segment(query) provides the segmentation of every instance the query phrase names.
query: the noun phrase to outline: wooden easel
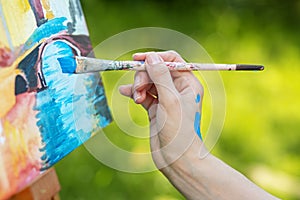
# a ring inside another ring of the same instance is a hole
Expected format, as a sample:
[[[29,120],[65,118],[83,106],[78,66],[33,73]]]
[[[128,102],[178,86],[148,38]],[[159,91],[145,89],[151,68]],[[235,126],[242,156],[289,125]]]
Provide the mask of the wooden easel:
[[[57,175],[54,168],[51,168],[38,177],[27,187],[23,189],[23,190],[16,194],[11,197],[10,200],[60,200],[58,192],[60,191],[60,186]]]

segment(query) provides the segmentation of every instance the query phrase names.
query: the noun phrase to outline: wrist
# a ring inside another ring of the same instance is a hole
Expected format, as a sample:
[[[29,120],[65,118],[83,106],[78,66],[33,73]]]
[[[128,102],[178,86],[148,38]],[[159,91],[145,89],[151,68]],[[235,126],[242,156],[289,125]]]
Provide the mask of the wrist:
[[[201,145],[196,147],[192,147],[185,152],[181,157],[167,167],[161,170],[162,172],[177,189],[188,199],[193,199],[198,196],[199,197],[206,194],[209,189],[208,181],[209,177],[209,173],[213,172],[210,168],[209,164],[214,157],[208,152],[206,156],[201,158],[200,155]]]

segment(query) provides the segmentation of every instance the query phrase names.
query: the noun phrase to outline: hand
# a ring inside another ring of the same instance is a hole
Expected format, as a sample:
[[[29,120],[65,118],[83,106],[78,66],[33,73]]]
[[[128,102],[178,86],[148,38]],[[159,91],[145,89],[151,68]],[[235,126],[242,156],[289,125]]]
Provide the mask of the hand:
[[[186,71],[182,72],[176,71],[170,71],[164,63],[164,61],[173,62],[185,62],[175,51],[167,51],[166,52],[148,53],[138,53],[133,56],[134,60],[145,60],[146,71],[141,71],[136,73],[134,83],[129,85],[124,85],[119,88],[121,94],[133,98],[135,102],[142,105],[148,112],[150,123],[150,143],[153,159],[157,167],[166,173],[166,167],[182,157],[181,156],[192,150],[194,155],[198,156],[200,147],[202,143],[197,134],[201,137],[200,128],[201,108],[203,93],[203,87],[191,71]]]
[[[146,72],[136,72],[134,84],[121,86],[119,89],[123,95],[133,98],[136,103],[141,104],[148,112],[150,123],[150,143],[153,159],[156,165],[177,189],[188,199],[277,199],[254,184],[243,175],[212,155],[208,154],[200,159],[200,150],[205,150],[204,146],[197,134],[201,136],[199,127],[200,121],[203,92],[202,86],[193,74],[188,71],[183,72],[175,71],[170,72],[163,61],[176,62],[185,62],[176,52],[170,51],[165,52],[153,53],[139,53],[134,55],[134,60],[145,60],[146,66]]]

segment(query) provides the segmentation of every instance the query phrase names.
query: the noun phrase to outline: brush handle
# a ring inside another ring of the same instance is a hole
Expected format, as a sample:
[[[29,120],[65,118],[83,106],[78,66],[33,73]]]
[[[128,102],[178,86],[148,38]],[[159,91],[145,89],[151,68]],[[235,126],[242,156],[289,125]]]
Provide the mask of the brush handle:
[[[82,57],[76,57],[76,63],[77,65],[75,73],[81,73],[96,72],[103,71],[122,70],[145,71],[145,66],[144,61],[117,61],[98,59],[94,58]],[[228,70],[226,71],[234,70],[262,70],[265,68],[261,65],[255,65],[233,64],[224,64],[202,63],[189,63],[169,62],[165,62],[166,65],[170,70],[185,71],[212,70]]]

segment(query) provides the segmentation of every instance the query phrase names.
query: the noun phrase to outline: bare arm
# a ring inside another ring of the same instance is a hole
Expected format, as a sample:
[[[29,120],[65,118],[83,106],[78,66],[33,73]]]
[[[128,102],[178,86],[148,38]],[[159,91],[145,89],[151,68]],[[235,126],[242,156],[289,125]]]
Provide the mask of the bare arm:
[[[124,95],[133,98],[135,102],[142,105],[148,112],[150,123],[150,143],[153,159],[157,167],[184,196],[189,199],[277,199],[253,183],[240,173],[206,151],[201,139],[200,124],[203,93],[203,88],[201,84],[191,72],[184,72],[172,71],[171,73],[162,61],[177,62],[185,62],[176,52],[170,51],[166,52],[153,53],[141,53],[133,55],[135,60],[145,60],[147,72],[137,72],[135,76],[135,80],[134,84],[121,86],[119,90]],[[200,153],[205,156],[200,158]]]

